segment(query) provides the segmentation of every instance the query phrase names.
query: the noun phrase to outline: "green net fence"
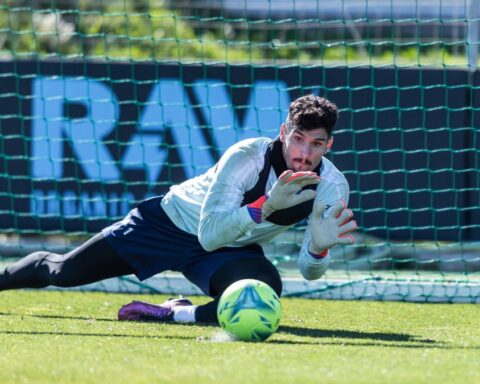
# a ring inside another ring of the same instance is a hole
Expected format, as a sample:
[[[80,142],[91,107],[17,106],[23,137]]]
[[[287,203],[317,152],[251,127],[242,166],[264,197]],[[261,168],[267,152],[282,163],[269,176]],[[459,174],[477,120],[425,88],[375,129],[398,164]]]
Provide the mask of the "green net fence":
[[[336,101],[341,113],[330,158],[344,173],[351,187],[350,203],[359,224],[355,245],[333,249],[333,264],[323,280],[308,283],[298,276],[296,260],[304,229],[303,222],[263,247],[267,255],[276,264],[285,280],[285,294],[328,298],[479,302],[480,298],[480,133],[480,73],[479,69],[480,1],[358,0],[232,1],[228,0],[126,1],[18,1],[2,1],[0,8],[0,260],[3,265],[34,250],[68,251],[107,225],[120,219],[145,197],[164,193],[171,185],[202,173],[214,164],[226,148],[241,139],[260,136],[275,137],[292,99],[310,92]],[[130,277],[100,283],[88,288],[119,291],[198,292],[178,275],[167,273],[141,283]]]

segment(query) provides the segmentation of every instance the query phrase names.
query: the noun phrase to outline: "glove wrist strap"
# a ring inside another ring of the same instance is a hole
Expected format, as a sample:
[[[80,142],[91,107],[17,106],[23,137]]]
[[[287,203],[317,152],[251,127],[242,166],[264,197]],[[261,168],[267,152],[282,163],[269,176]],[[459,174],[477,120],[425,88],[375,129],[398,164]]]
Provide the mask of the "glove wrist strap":
[[[252,219],[257,223],[261,223],[262,221],[263,213],[263,209],[262,209],[264,205],[267,200],[267,196],[263,195],[255,201],[247,205],[247,209]]]
[[[308,247],[308,251],[311,256],[316,259],[321,259],[327,256],[328,254],[329,249],[327,248],[321,252],[313,252],[310,250],[311,244],[311,242]]]

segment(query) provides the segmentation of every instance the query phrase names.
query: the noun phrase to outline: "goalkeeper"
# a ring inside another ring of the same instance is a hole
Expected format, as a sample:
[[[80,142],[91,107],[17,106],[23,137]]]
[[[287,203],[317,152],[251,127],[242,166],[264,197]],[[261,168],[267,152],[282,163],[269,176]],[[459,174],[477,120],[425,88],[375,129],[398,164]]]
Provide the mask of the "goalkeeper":
[[[302,220],[309,218],[298,260],[299,269],[306,280],[320,279],[330,263],[329,249],[338,244],[352,244],[354,240],[351,234],[357,226],[351,210],[346,208],[349,192],[348,184],[342,173],[325,157],[333,143],[332,131],[338,118],[338,110],[335,104],[324,98],[308,94],[291,102],[287,118],[276,139],[258,138],[241,141],[228,149],[215,166],[202,175],[173,186],[167,194],[143,201],[122,220],[108,227],[76,249],[63,255],[45,252],[35,252],[7,267],[0,275],[0,290],[20,288],[39,288],[48,286],[71,287],[90,283],[108,278],[132,274],[143,280],[165,270],[179,271],[213,300],[207,304],[196,306],[185,298],[171,299],[159,305],[135,301],[122,307],[118,313],[119,320],[148,320],[209,323],[216,322],[216,308],[220,296],[227,287],[236,281],[247,278],[260,280],[268,284],[280,295],[282,290],[281,278],[273,264],[265,257],[260,244],[267,242]]]

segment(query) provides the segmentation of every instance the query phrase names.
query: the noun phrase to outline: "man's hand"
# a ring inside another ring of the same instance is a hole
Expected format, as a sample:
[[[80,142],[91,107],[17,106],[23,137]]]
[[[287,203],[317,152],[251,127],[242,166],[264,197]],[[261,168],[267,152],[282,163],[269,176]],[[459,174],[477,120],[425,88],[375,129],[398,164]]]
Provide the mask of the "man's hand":
[[[340,244],[353,244],[354,240],[353,236],[349,234],[358,228],[355,220],[351,220],[353,214],[351,210],[347,209],[343,202],[338,202],[332,209],[332,211],[328,218],[323,219],[323,214],[325,210],[325,205],[319,201],[315,201],[312,214],[310,221],[310,226],[312,238],[309,247],[309,252],[316,254],[321,254],[333,246]]]
[[[262,208],[262,218],[268,217],[274,211],[291,207],[312,199],[316,197],[316,191],[308,189],[308,190],[301,191],[301,189],[307,185],[319,184],[320,178],[315,172],[295,172],[288,170],[282,173],[271,189],[268,194],[268,198]]]

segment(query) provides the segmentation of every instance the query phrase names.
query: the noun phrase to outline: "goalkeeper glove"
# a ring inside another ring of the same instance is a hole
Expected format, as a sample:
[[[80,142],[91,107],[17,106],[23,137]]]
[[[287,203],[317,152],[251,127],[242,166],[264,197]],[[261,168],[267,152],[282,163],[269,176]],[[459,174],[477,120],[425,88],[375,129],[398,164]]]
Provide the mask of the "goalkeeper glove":
[[[315,190],[308,189],[302,191],[302,188],[308,185],[318,184],[321,178],[314,172],[295,172],[287,170],[282,173],[269,192],[254,202],[248,205],[248,209],[251,216],[255,222],[259,223],[272,213],[277,210],[289,208],[315,198],[316,194]]]
[[[350,233],[357,229],[357,224],[355,220],[352,220],[353,214],[351,210],[346,208],[345,203],[341,201],[335,204],[329,217],[324,219],[323,216],[325,209],[325,205],[319,201],[315,201],[312,214],[310,221],[310,227],[312,239],[309,245],[309,252],[313,255],[318,257],[325,256],[329,248],[339,244],[354,244],[354,238]]]
[[[262,209],[262,218],[269,216],[273,211],[289,208],[315,198],[316,194],[315,190],[308,189],[302,191],[302,188],[308,185],[318,184],[321,178],[314,172],[295,172],[288,170],[283,172],[267,194],[267,199]]]

